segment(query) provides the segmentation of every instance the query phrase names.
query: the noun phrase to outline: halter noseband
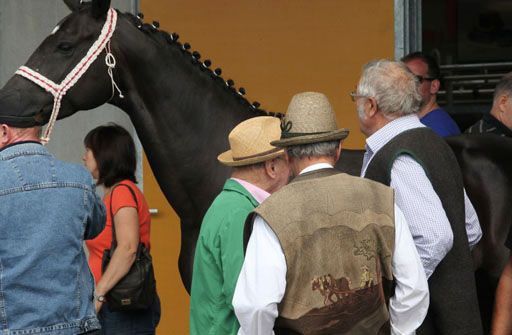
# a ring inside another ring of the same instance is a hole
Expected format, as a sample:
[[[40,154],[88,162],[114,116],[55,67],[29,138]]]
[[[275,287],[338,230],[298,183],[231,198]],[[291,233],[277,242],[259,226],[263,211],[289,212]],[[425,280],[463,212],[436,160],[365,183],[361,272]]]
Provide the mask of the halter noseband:
[[[107,18],[105,23],[98,38],[90,48],[87,53],[82,59],[58,85],[48,78],[26,66],[21,66],[15,73],[33,82],[54,96],[54,102],[52,111],[48,125],[41,139],[43,144],[48,143],[61,106],[61,101],[69,89],[72,88],[104,49],[107,48],[107,54],[105,59],[108,69],[108,73],[112,81],[113,94],[114,92],[114,87],[117,89],[121,98],[123,97],[121,92],[115,83],[113,77],[112,70],[115,66],[115,59],[110,50],[110,40],[116,28],[117,16],[117,11],[111,7],[107,13]]]

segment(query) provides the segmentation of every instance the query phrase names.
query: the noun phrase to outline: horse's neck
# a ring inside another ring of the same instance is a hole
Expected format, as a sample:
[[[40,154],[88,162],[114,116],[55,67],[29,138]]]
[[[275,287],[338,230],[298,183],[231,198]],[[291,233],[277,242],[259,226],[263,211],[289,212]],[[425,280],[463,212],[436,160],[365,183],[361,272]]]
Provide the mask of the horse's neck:
[[[215,157],[228,147],[227,134],[240,121],[256,115],[243,108],[237,97],[192,63],[191,57],[185,55],[175,46],[161,45],[136,29],[130,33],[129,28],[124,36],[121,32],[122,45],[117,46],[120,52],[118,73],[121,78],[121,85],[125,92],[126,99],[116,99],[115,103],[129,114],[146,153],[150,164],[160,186],[169,201],[181,217],[195,213],[202,215],[228,175],[229,171],[218,164]],[[133,36],[146,39],[137,42]]]

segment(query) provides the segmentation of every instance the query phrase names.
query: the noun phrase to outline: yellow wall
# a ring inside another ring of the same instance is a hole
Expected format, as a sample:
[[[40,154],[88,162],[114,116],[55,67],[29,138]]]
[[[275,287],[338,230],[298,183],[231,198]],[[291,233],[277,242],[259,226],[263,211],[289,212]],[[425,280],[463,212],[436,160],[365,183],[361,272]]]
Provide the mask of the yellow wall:
[[[232,78],[238,86],[246,87],[250,101],[258,100],[266,110],[284,112],[293,93],[304,91],[318,91],[327,94],[337,114],[339,126],[348,128],[352,131],[345,143],[347,148],[363,148],[364,138],[359,132],[355,107],[347,94],[355,88],[363,64],[373,59],[392,58],[394,45],[393,28],[393,0],[362,0],[358,1],[340,0],[278,0],[240,1],[141,0],[141,10],[145,15],[145,21],[159,20],[162,29],[179,33],[181,42],[189,42],[194,50],[200,51],[203,59],[210,58],[213,62],[213,68],[222,67],[224,79]],[[179,220],[162,196],[146,161],[144,165],[144,189],[151,207],[160,209],[160,213],[153,218],[152,235],[152,252],[154,256],[159,290],[163,305],[163,317],[157,334],[188,334],[188,298],[179,278],[177,267],[180,238]]]

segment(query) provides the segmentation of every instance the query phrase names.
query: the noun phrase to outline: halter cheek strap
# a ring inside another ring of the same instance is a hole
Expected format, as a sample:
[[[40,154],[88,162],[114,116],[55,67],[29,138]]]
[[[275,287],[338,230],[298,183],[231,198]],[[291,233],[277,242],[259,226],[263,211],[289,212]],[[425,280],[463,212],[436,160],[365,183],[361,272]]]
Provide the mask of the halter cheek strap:
[[[41,139],[43,144],[48,143],[52,131],[60,110],[62,100],[69,89],[73,87],[88,69],[102,51],[106,48],[107,52],[105,60],[112,83],[113,95],[114,93],[114,87],[117,89],[121,98],[124,97],[114,80],[112,71],[115,66],[115,59],[110,50],[110,40],[116,28],[117,16],[116,9],[110,8],[107,14],[107,18],[99,37],[90,48],[84,57],[58,85],[48,78],[26,66],[21,66],[15,73],[33,82],[54,96],[54,102],[52,111],[48,125]]]

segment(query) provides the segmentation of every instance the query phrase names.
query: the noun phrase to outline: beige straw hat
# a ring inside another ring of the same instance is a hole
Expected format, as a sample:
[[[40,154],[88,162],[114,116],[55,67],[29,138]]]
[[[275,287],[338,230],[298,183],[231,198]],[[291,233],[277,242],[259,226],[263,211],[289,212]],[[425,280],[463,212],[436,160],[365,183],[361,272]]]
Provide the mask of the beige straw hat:
[[[279,147],[285,147],[295,145],[307,144],[345,139],[348,135],[349,129],[338,129],[334,113],[331,105],[327,97],[323,93],[309,92],[305,92],[294,95],[290,103],[287,112],[281,124],[281,128],[282,132],[279,140],[271,142],[272,145]]]
[[[255,117],[242,122],[235,127],[230,133],[228,137],[231,149],[219,155],[218,160],[223,164],[229,166],[243,166],[263,162],[283,154],[283,149],[277,148],[271,145],[270,142],[279,139],[281,133],[280,126],[280,120],[275,117],[263,116],[261,117]]]

